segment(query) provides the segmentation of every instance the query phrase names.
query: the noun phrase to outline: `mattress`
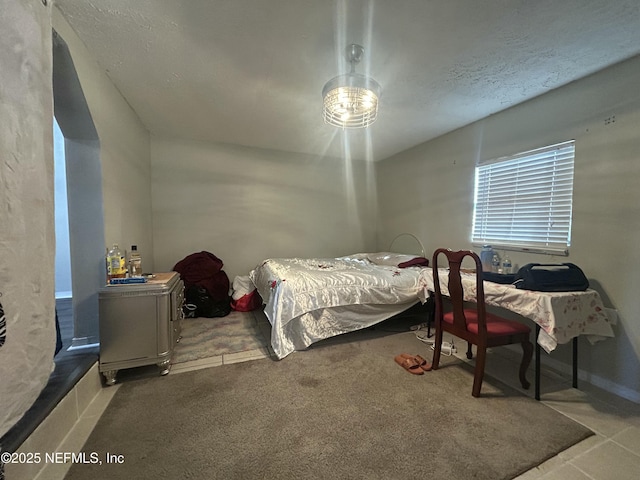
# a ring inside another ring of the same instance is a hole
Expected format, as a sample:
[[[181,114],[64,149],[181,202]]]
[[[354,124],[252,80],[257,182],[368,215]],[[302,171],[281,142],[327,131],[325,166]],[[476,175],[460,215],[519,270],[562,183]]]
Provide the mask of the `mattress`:
[[[250,277],[265,303],[264,312],[272,326],[271,343],[276,356],[280,359],[297,350],[301,350],[320,340],[370,326],[405,310],[424,298],[426,260],[416,261],[415,256],[385,253],[360,253],[338,258],[289,258],[267,259],[250,272]]]

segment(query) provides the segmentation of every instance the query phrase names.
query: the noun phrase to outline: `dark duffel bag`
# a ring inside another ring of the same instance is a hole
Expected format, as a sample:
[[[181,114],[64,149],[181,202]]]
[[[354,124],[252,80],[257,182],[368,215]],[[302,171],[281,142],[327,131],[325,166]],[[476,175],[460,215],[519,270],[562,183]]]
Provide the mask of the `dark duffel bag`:
[[[552,264],[529,263],[520,268],[516,274],[514,285],[520,289],[549,292],[585,291],[589,286],[589,282],[581,269],[576,265],[572,263]]]
[[[185,289],[185,301],[183,307],[183,311],[185,318],[203,317],[211,318],[216,317],[223,317],[227,315],[231,312],[231,297],[221,300],[215,300],[209,293],[206,288],[195,285],[191,285]]]

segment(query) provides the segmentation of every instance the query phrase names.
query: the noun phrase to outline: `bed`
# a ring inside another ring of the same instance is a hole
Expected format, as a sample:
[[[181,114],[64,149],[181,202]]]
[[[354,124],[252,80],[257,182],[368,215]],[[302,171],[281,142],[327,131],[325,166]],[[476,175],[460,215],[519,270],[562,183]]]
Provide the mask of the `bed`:
[[[341,334],[369,327],[411,308],[419,302],[424,302],[425,272],[428,262],[421,247],[421,254],[408,254],[388,252],[361,253],[335,258],[272,258],[262,262],[248,275],[264,301],[264,312],[271,325],[271,344],[277,358],[282,359],[294,351],[305,349],[315,342]]]

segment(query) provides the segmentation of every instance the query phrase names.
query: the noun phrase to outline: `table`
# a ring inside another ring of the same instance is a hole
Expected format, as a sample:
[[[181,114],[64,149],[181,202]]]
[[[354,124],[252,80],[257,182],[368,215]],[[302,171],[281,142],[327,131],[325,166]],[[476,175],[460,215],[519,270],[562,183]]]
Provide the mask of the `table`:
[[[540,346],[549,354],[559,345],[573,341],[573,386],[577,389],[577,337],[583,334],[591,344],[614,335],[611,323],[598,292],[592,289],[576,292],[543,292],[518,289],[514,286],[484,281],[485,304],[506,309],[536,322],[536,353],[535,366],[536,370],[535,395],[539,401],[540,359]],[[465,300],[476,302],[476,273],[461,273]],[[442,294],[448,295],[448,268],[438,269]],[[424,269],[425,295],[434,290],[432,269]]]
[[[122,369],[157,364],[163,376],[169,373],[171,358],[175,347],[180,338],[183,302],[184,298],[184,284],[177,272],[155,273],[146,283],[138,283],[106,286],[99,291],[100,339],[99,371],[104,375],[106,384],[111,386],[115,383],[118,370]]]

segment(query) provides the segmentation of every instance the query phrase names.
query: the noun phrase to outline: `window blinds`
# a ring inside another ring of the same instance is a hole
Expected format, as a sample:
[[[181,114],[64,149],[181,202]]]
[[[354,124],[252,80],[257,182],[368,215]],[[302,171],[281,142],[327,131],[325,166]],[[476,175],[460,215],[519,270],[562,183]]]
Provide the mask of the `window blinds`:
[[[476,181],[472,244],[489,244],[495,247],[511,248],[566,255],[570,244],[575,144],[574,140],[478,164],[476,168]]]

